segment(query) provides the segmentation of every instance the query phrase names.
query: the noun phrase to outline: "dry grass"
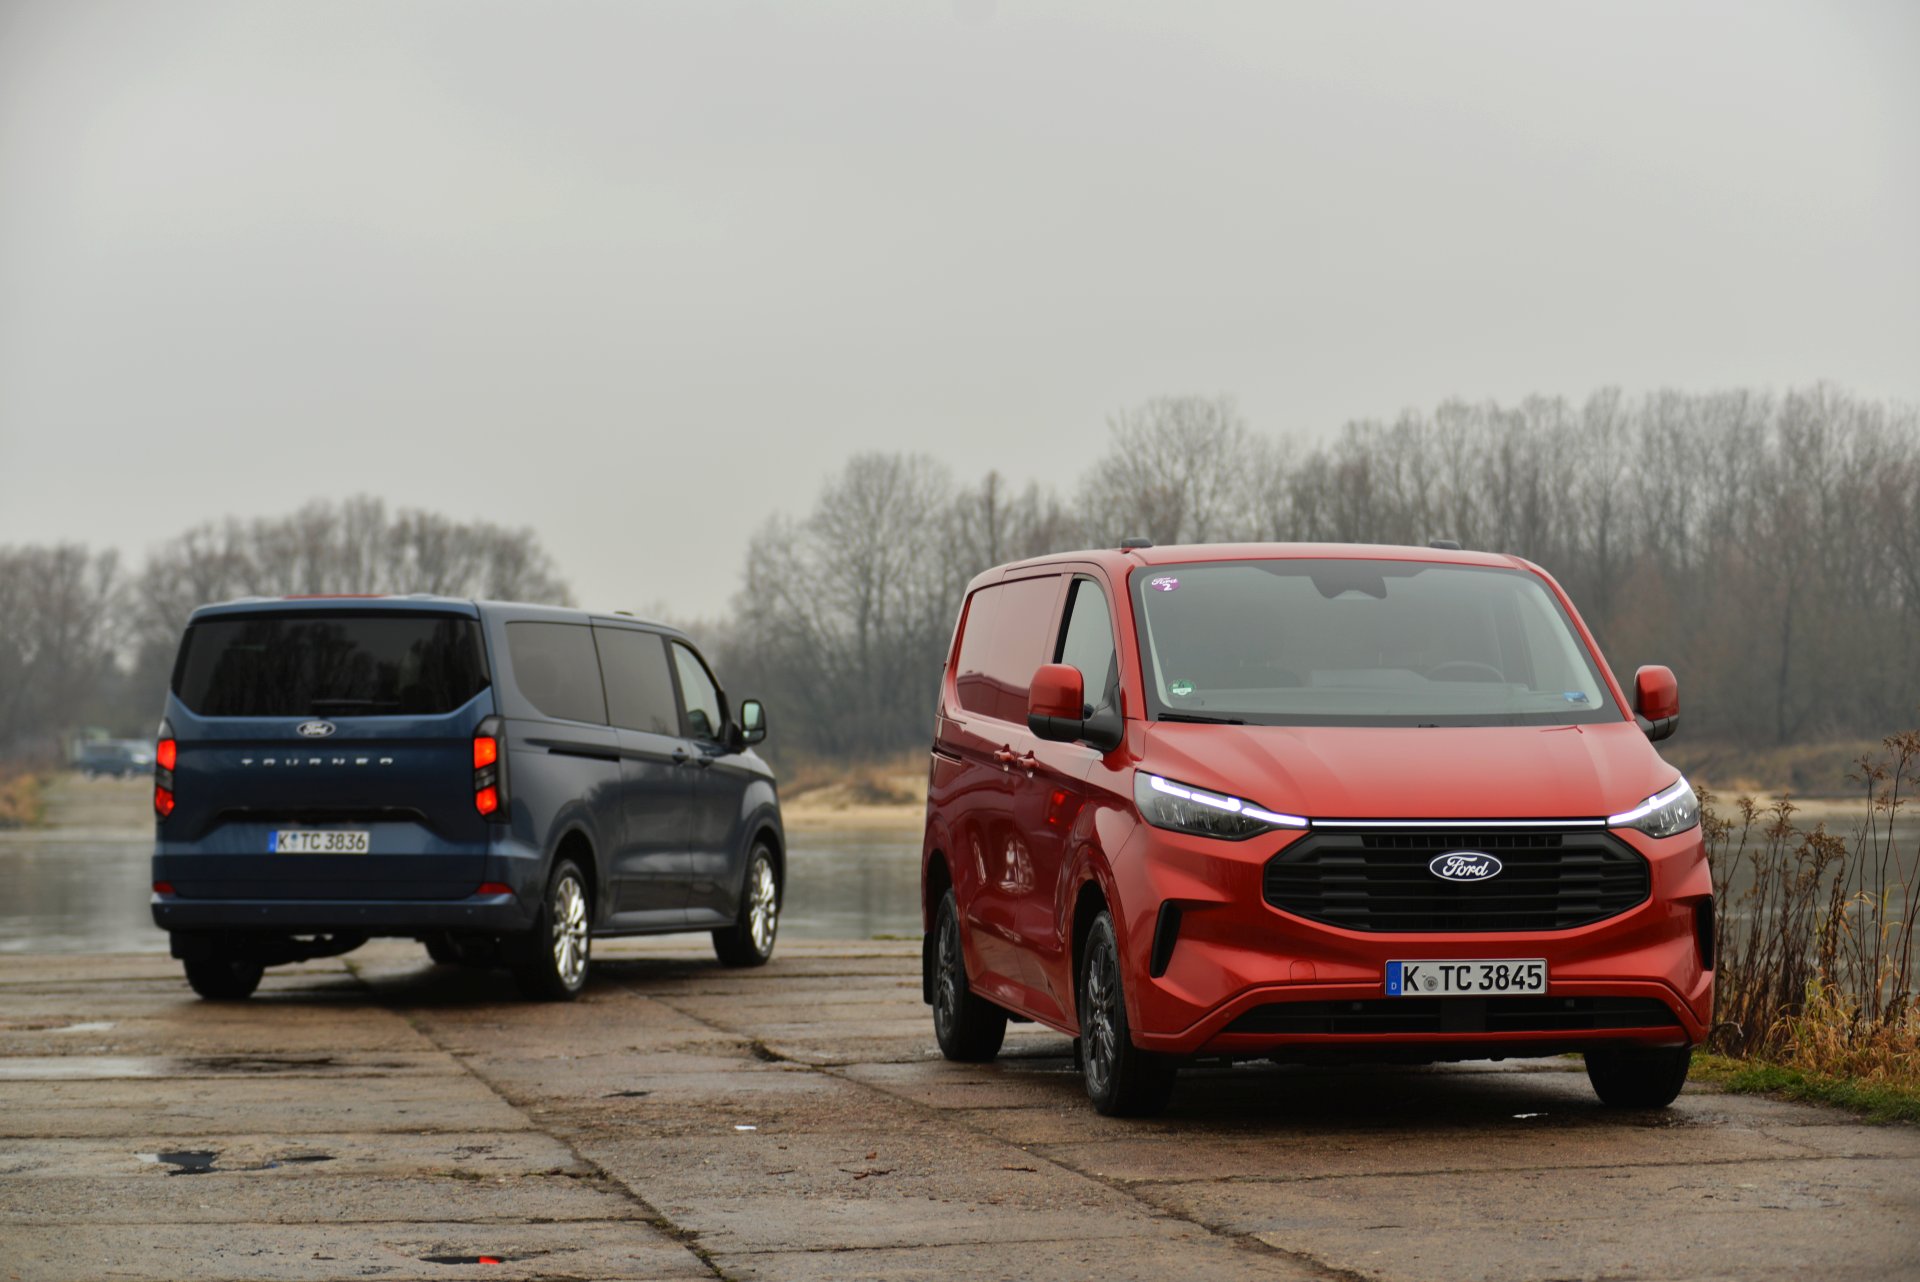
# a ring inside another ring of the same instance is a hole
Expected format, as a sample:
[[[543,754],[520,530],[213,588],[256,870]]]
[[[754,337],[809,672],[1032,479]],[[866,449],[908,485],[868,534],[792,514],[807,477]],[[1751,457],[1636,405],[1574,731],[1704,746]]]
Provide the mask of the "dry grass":
[[[1754,1089],[1782,1089],[1808,1098],[1871,1097],[1875,1113],[1888,1113],[1887,1101],[1905,1099],[1912,1117],[1920,1118],[1920,1014],[1914,989],[1916,881],[1920,881],[1920,850],[1903,848],[1892,823],[1909,807],[1908,795],[1920,786],[1920,732],[1892,736],[1854,761],[1851,777],[1864,796],[1865,816],[1847,836],[1796,823],[1797,807],[1786,797],[1767,805],[1742,796],[1730,815],[1720,813],[1711,794],[1702,791],[1702,824],[1713,860],[1719,944],[1716,991],[1717,1046],[1754,1073],[1742,1078],[1730,1068],[1721,1073]],[[1730,893],[1737,873],[1748,883],[1743,893]]]
[[[778,776],[783,807],[830,810],[864,807],[921,807],[925,804],[928,763],[925,753],[909,753],[868,761],[833,761],[811,757],[783,763]]]
[[[36,827],[43,821],[45,813],[42,775],[36,771],[15,763],[0,763],[0,828]]]

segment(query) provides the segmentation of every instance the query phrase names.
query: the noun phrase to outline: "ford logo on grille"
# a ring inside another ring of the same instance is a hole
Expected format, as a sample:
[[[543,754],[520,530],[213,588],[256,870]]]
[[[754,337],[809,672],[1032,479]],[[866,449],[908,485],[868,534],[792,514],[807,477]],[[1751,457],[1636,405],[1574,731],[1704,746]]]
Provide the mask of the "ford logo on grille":
[[[1502,862],[1494,856],[1478,852],[1459,851],[1442,854],[1430,860],[1428,867],[1431,873],[1440,879],[1457,882],[1470,882],[1487,880],[1499,874],[1503,868]]]
[[[301,723],[297,728],[297,733],[303,737],[310,738],[324,738],[333,735],[337,728],[332,722],[318,720]]]

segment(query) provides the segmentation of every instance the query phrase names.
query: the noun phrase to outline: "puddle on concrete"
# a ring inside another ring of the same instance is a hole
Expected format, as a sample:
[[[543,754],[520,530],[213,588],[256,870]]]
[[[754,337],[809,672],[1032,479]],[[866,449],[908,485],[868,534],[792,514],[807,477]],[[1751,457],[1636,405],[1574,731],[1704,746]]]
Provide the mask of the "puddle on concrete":
[[[637,1098],[649,1096],[652,1092],[648,1090],[622,1090],[604,1094],[601,1098]]]
[[[184,1066],[202,1071],[247,1074],[264,1074],[294,1072],[335,1066],[336,1061],[334,1055],[314,1056],[208,1056],[187,1058],[180,1061]],[[394,1067],[390,1065],[369,1064],[364,1067]]]
[[[495,1265],[526,1257],[508,1255],[469,1255],[439,1254],[419,1257],[424,1262],[446,1265]]]
[[[167,1172],[168,1176],[201,1174],[215,1171],[214,1163],[221,1154],[217,1150],[173,1150],[153,1153],[137,1153],[139,1160],[152,1164],[165,1164],[177,1168]]]
[[[0,1080],[66,1080],[158,1077],[165,1075],[172,1061],[163,1058],[141,1057],[66,1056],[62,1057],[11,1057],[0,1060]]]

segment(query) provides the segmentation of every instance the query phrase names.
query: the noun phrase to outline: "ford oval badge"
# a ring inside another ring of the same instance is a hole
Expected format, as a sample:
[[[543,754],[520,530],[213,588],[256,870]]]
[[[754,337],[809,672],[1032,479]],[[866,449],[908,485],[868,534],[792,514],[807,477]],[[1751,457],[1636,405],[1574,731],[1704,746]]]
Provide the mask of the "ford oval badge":
[[[333,735],[337,727],[329,721],[316,720],[302,723],[297,727],[297,733],[303,737],[312,738],[324,738]]]
[[[1494,856],[1479,852],[1457,851],[1442,854],[1430,860],[1428,867],[1432,874],[1444,880],[1456,882],[1471,882],[1487,880],[1499,874],[1503,868],[1502,862]]]

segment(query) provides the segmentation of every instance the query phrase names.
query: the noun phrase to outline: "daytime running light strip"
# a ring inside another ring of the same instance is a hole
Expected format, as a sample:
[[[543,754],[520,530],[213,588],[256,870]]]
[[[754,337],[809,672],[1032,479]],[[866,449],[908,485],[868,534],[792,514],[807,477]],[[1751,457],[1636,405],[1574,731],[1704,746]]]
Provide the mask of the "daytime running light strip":
[[[1257,821],[1278,826],[1306,828],[1310,822],[1304,817],[1269,811],[1235,797],[1213,794],[1175,784],[1160,776],[1149,774],[1148,779],[1153,789],[1173,797],[1227,812],[1240,814]]]
[[[1684,776],[1667,789],[1654,795],[1638,806],[1628,811],[1610,816],[1606,822],[1609,826],[1623,826],[1628,825],[1672,803],[1691,790]]]

